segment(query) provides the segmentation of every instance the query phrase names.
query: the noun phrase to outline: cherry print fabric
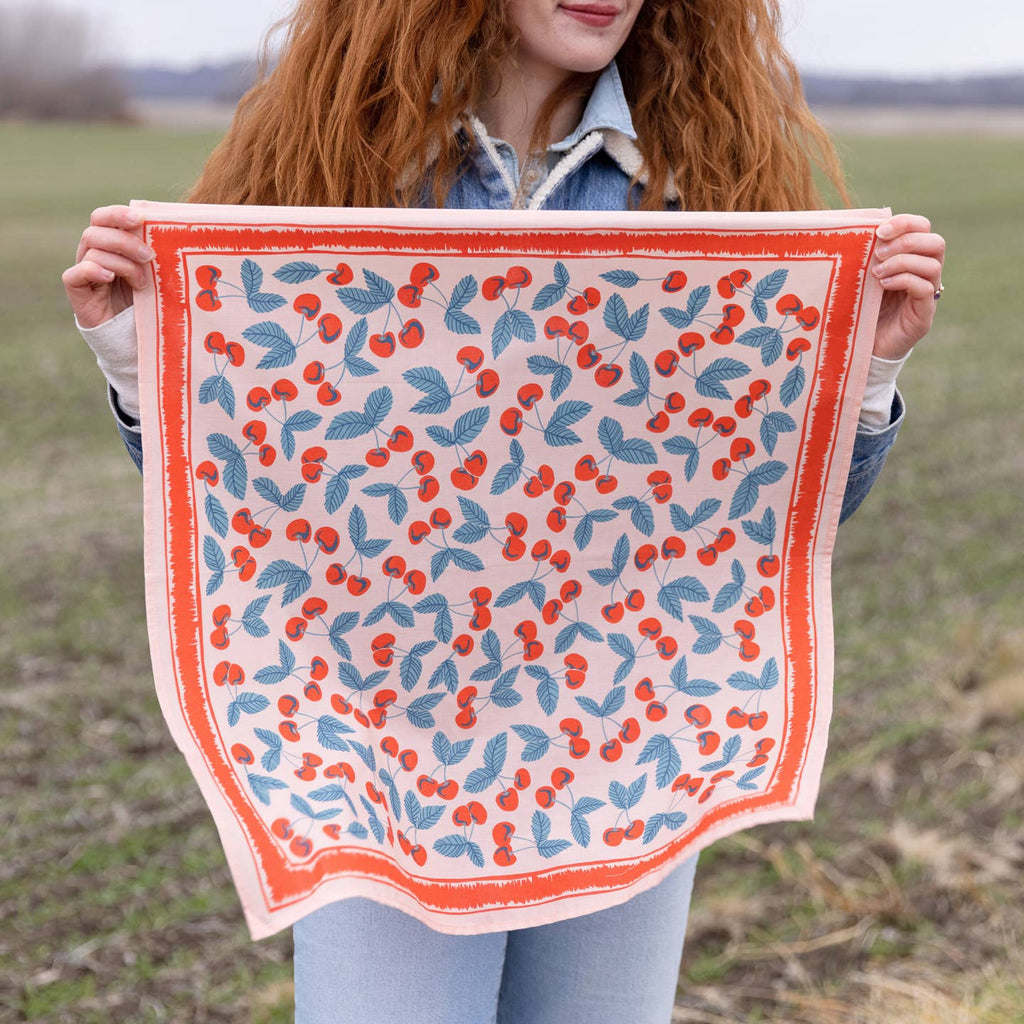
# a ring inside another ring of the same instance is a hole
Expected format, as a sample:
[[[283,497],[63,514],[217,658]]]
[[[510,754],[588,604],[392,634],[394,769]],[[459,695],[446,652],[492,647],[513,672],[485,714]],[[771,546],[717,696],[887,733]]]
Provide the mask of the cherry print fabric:
[[[360,895],[399,908],[442,932],[472,933],[530,926],[603,909],[655,884],[683,859],[721,837],[761,822],[812,818],[827,740],[832,678],[830,562],[881,293],[866,269],[884,210],[748,215],[353,210],[138,204],[155,257],[150,285],[136,297],[144,444],[147,607],[156,686],[167,721],[213,812],[253,938],[269,935],[330,901]]]

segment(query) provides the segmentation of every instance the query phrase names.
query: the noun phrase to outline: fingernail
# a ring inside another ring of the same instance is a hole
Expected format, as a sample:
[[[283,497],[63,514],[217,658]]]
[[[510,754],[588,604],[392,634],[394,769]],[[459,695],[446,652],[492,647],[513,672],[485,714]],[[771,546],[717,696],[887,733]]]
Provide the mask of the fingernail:
[[[144,222],[144,218],[140,212],[134,210],[130,210],[127,215],[126,220],[129,226],[139,226]]]
[[[101,275],[104,280],[109,281],[113,280],[115,276],[113,272],[103,267]]]
[[[891,238],[894,233],[893,225],[887,221],[879,226],[876,233],[879,238]]]
[[[145,245],[141,245],[138,250],[139,256],[143,261],[149,261],[153,259],[155,254],[151,248]]]
[[[889,248],[884,245],[880,245],[876,248],[875,253],[876,257],[880,260],[886,259],[889,254]]]

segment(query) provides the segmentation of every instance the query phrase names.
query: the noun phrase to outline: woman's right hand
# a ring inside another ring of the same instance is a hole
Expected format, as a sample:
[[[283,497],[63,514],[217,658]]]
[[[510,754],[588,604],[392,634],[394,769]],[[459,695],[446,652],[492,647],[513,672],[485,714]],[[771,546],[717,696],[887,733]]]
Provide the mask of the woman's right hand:
[[[127,206],[116,205],[95,209],[78,245],[75,264],[63,273],[62,278],[66,293],[80,327],[91,328],[99,326],[133,304],[133,289],[143,289],[147,280],[146,266],[153,257],[153,253],[134,232],[144,223],[141,214]]]

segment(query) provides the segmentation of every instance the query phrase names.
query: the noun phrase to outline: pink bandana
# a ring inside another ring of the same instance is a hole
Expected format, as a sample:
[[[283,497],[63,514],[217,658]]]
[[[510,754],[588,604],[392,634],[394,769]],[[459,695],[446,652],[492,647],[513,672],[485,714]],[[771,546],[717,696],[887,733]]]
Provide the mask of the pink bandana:
[[[475,933],[541,924],[620,904],[716,839],[758,823],[812,817],[826,745],[832,682],[830,561],[881,294],[865,271],[884,211],[727,215],[255,208],[138,203],[155,256],[152,286],[136,296],[145,451],[147,599],[154,672],[163,711],[217,821],[252,936],[265,937],[326,903],[358,894],[401,909],[443,932]]]

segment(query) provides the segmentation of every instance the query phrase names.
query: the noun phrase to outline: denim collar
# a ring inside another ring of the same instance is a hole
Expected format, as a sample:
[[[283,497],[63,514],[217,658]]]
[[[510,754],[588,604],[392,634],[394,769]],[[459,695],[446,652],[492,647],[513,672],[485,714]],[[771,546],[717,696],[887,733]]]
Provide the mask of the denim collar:
[[[563,139],[549,146],[549,151],[565,152],[572,148],[589,133],[596,130],[613,130],[633,141],[637,138],[616,64],[613,60],[603,71],[594,86],[580,122],[574,130]]]

